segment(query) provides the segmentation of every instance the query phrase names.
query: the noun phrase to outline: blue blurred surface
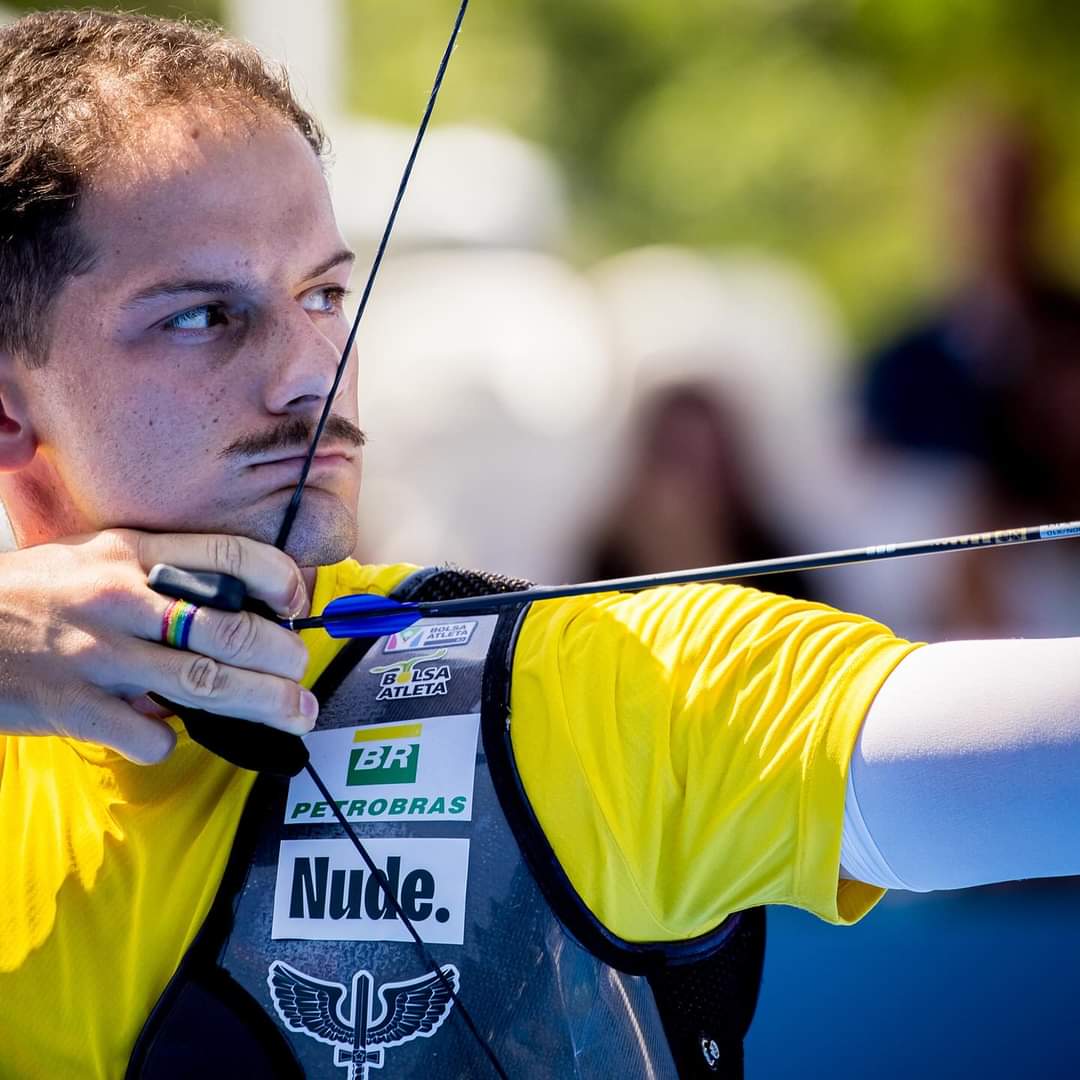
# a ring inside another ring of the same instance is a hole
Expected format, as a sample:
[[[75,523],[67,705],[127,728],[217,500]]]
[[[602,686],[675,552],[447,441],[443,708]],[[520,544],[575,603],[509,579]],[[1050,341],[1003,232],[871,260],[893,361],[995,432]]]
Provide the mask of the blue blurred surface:
[[[929,895],[891,893],[861,923],[849,928],[832,927],[798,910],[774,907],[769,910],[767,959],[759,1009],[746,1046],[746,1079],[868,1077],[883,1080],[935,1077],[1080,1078],[1080,1023],[1077,1016],[1077,988],[1080,983],[1080,880],[1071,879]]]

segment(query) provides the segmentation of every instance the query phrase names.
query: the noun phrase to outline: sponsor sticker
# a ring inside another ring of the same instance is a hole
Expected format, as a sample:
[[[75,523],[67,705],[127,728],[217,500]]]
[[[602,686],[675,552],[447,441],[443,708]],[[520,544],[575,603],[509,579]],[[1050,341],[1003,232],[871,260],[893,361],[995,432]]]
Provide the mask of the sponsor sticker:
[[[349,839],[287,840],[280,844],[271,935],[275,939],[383,941],[410,941],[411,937],[389,903],[380,882],[369,871]],[[365,846],[398,903],[425,942],[462,945],[468,869],[469,840],[459,838],[365,839]]]
[[[420,623],[389,635],[385,640],[383,647],[384,654],[436,647],[456,647],[468,644],[477,626],[477,621],[461,621],[429,624]]]
[[[356,729],[353,735],[353,746],[349,751],[346,779],[347,787],[394,784],[415,784],[420,753],[423,724],[417,723]]]
[[[407,723],[354,726],[314,732],[304,738],[316,771],[324,778],[337,805],[349,821],[471,820],[479,715],[474,713],[430,718]],[[285,824],[336,824],[331,808],[306,772],[291,778],[285,814]]]
[[[454,965],[442,965],[439,973],[432,971],[410,980],[378,983],[370,972],[361,969],[353,974],[351,995],[344,984],[316,977],[277,959],[269,966],[267,982],[276,1013],[287,1028],[333,1048],[333,1065],[348,1069],[349,1080],[368,1080],[370,1068],[383,1068],[385,1054],[391,1049],[418,1038],[431,1038],[445,1021],[454,1004],[450,989],[456,994],[460,988],[460,974]]]
[[[387,664],[372,667],[371,672],[379,677],[379,689],[376,695],[376,701],[395,700],[446,695],[451,678],[450,665],[441,662],[448,652],[445,647],[410,658],[393,661]]]

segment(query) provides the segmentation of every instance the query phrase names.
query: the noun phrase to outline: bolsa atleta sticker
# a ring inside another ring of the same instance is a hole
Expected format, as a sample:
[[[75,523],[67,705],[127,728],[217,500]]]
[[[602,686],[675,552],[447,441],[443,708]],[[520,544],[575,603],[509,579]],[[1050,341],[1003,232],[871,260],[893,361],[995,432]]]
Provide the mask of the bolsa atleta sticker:
[[[385,640],[383,650],[386,654],[436,647],[456,647],[468,644],[477,626],[477,621],[419,623],[389,635]]]
[[[379,676],[379,687],[376,697],[376,701],[398,700],[446,695],[452,676],[451,665],[442,662],[448,653],[447,648],[440,648],[370,668],[371,674]]]

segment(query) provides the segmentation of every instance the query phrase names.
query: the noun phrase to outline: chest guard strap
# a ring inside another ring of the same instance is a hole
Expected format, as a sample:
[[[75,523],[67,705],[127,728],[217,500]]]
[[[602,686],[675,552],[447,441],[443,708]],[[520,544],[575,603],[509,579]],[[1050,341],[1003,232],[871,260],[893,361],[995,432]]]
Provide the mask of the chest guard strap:
[[[677,942],[629,943],[608,930],[583,902],[564,871],[532,809],[515,765],[510,734],[510,688],[514,648],[524,615],[523,611],[515,623],[502,623],[492,644],[492,662],[484,688],[483,739],[496,794],[525,860],[552,910],[583,947],[612,968],[648,979],[679,1076],[741,1080],[743,1073],[743,1042],[756,1008],[764,962],[766,913],[762,907],[734,914],[713,930],[697,938]],[[519,716],[517,723],[530,722]]]

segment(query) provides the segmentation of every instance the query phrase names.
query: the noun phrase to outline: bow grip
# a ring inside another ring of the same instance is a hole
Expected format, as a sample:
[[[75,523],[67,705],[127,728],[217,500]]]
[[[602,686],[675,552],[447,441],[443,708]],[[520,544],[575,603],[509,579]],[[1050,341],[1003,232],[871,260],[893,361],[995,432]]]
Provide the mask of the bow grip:
[[[259,723],[220,715],[172,703],[154,694],[149,695],[180,717],[192,739],[213,753],[242,768],[282,776],[294,776],[304,768],[309,758],[308,750],[300,737]],[[148,580],[149,587],[159,594],[198,605],[233,612],[244,610],[277,622],[274,612],[261,602],[249,598],[243,581],[231,575],[205,571],[191,571],[165,564],[157,564],[149,571]]]

